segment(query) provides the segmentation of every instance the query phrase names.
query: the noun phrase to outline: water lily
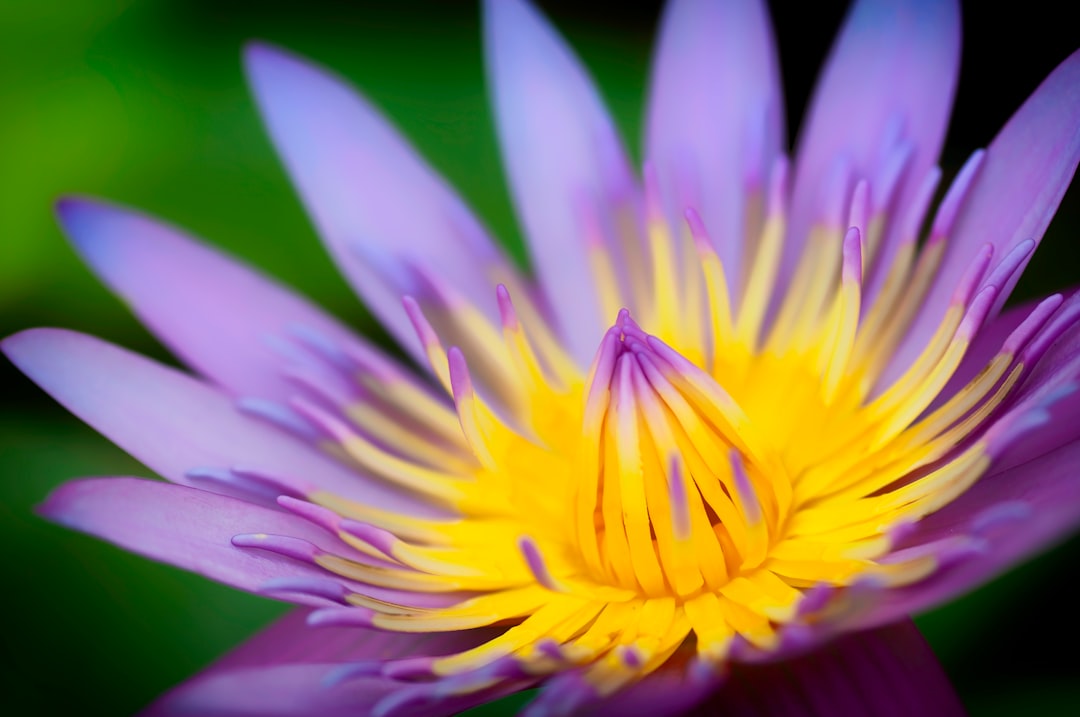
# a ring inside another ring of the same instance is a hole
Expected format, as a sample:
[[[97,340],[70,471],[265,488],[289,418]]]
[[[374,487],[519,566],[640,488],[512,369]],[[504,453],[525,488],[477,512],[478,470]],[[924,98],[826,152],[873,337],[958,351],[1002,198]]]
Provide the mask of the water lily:
[[[298,609],[150,707],[159,714],[446,714],[540,685],[530,714],[675,714],[701,704],[733,714],[951,714],[961,708],[909,618],[982,582],[1064,535],[1079,523],[1080,296],[1069,294],[1003,310],[1080,160],[1080,52],[1064,60],[986,149],[973,154],[937,203],[938,157],[954,92],[959,56],[959,12],[954,2],[858,0],[840,31],[789,164],[775,48],[763,3],[674,0],[665,11],[651,82],[643,170],[635,171],[591,81],[570,49],[533,7],[520,0],[487,0],[484,13],[490,82],[506,168],[535,271],[519,270],[458,198],[372,107],[341,80],[284,50],[256,43],[245,50],[246,71],[267,128],[323,239],[342,271],[420,370],[392,357],[279,285],[173,228],[129,209],[78,197],[59,203],[60,222],[88,264],[195,373],[168,368],[91,337],[57,329],[30,329],[3,342],[9,358],[56,399],[169,481],[95,477],[63,485],[40,508],[52,520],[244,590],[296,603]]]

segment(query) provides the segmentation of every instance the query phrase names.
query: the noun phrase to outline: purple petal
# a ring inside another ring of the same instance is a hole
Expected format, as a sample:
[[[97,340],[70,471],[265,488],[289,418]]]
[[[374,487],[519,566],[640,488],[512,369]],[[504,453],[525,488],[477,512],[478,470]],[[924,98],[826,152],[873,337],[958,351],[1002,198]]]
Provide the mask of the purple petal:
[[[903,717],[910,715],[963,716],[965,712],[932,651],[912,622],[905,620],[876,630],[845,635],[804,655],[783,661],[760,665],[734,664],[726,684],[707,702],[690,715],[723,715],[733,717],[800,717],[804,715]]]
[[[280,374],[284,358],[272,348],[269,337],[279,337],[300,326],[343,344],[359,342],[340,324],[295,294],[253,270],[225,256],[175,228],[134,211],[93,200],[71,198],[60,201],[57,210],[63,228],[85,260],[111,288],[129,304],[144,324],[189,365],[235,394],[282,400],[294,392]]]
[[[722,682],[722,676],[716,671],[695,662],[678,665],[665,664],[642,680],[598,702],[588,703],[582,714],[615,717],[650,717],[654,715],[674,715],[687,714],[714,693]],[[702,714],[715,714],[712,712],[702,712]]]
[[[32,329],[3,340],[3,351],[25,373],[64,406],[156,472],[174,482],[192,484],[200,471],[237,468],[247,475],[266,475],[279,479],[275,482],[304,495],[320,488],[370,504],[413,513],[421,510],[416,502],[350,470],[310,446],[238,411],[229,397],[197,379],[90,336],[59,329]],[[276,494],[291,492],[280,488]]]
[[[352,717],[370,714],[377,702],[394,691],[395,683],[382,678],[360,678],[330,688],[323,682],[338,666],[334,664],[288,664],[226,671],[211,671],[179,686],[164,695],[142,713],[143,717],[250,717],[257,715],[268,717],[305,717],[316,715],[323,717]]]
[[[952,236],[947,239],[946,254],[936,280],[904,341],[897,350],[894,365],[907,365],[923,347],[943,316],[951,294],[973,255],[986,243],[992,243],[996,257],[1004,256],[1019,244],[1028,240],[1040,240],[1073,176],[1080,158],[1080,54],[1079,50],[1057,67],[1012,117],[987,150],[983,165],[958,216]],[[1008,297],[1015,279],[1002,288],[997,307]]]
[[[798,255],[810,226],[821,217],[821,185],[839,160],[855,177],[872,179],[879,174],[891,133],[899,132],[898,138],[913,148],[892,216],[903,217],[925,176],[936,161],[942,144],[957,80],[960,50],[960,21],[957,2],[932,0],[861,0],[853,5],[824,69],[799,138],[790,231],[792,241],[787,248],[785,262],[789,268]]]
[[[437,717],[455,714],[482,703],[491,697],[490,691],[461,695],[439,696],[429,686],[397,681],[379,677],[357,677],[339,684],[326,684],[341,665],[328,664],[294,664],[207,673],[183,684],[166,694],[142,713],[144,717],[283,717],[356,717],[363,715],[402,717]],[[405,699],[394,699],[401,694]]]
[[[395,633],[356,627],[311,627],[307,619],[312,610],[296,608],[215,662],[207,671],[226,671],[245,668],[297,663],[341,663],[370,660],[383,661],[411,656],[441,656],[472,648],[497,634],[497,630],[486,629],[440,633]]]
[[[674,0],[665,9],[653,71],[646,138],[646,155],[656,168],[665,195],[672,200],[667,213],[679,218],[688,205],[699,211],[729,274],[728,283],[737,289],[746,202],[751,189],[760,190],[784,140],[782,97],[773,37],[766,7],[760,1],[720,2],[705,0]]]
[[[325,628],[308,628],[311,635],[297,634],[297,619],[289,615],[267,631],[267,637],[256,637],[246,655],[249,659],[245,665],[227,657],[214,666],[167,693],[142,714],[147,716],[186,715],[233,717],[256,715],[277,715],[283,717],[381,715],[397,717],[423,717],[453,714],[522,688],[518,682],[459,693],[441,688],[440,683],[399,681],[358,670],[341,679],[344,670],[355,660],[405,658],[415,655],[446,654],[478,644],[464,633],[444,635],[390,635],[388,639],[376,632],[351,628],[335,630],[322,645],[315,645],[316,639],[329,631]],[[261,660],[253,653],[256,646],[273,652],[279,646],[293,654],[299,652],[294,645],[279,645],[279,641],[296,637],[307,647],[299,651],[312,658],[323,656],[321,662],[296,662],[263,653]],[[368,639],[384,646],[377,650],[369,650]]]
[[[235,499],[181,486],[135,478],[94,478],[66,483],[53,492],[38,509],[44,517],[70,528],[92,534],[133,552],[197,573],[239,589],[255,592],[268,581],[284,578],[328,578],[327,573],[304,562],[287,559],[268,552],[244,550],[234,546],[231,541],[235,534],[264,532],[288,534],[335,551],[341,542],[299,517],[257,506]],[[327,601],[299,594],[296,601],[325,607]]]
[[[1073,427],[1074,440],[1053,452],[996,474],[984,477],[975,486],[953,503],[920,522],[900,547],[906,548],[934,542],[945,536],[970,536],[978,548],[926,580],[908,587],[888,591],[866,612],[855,619],[861,624],[875,624],[922,611],[966,593],[1022,561],[1060,541],[1080,528],[1080,443],[1074,441],[1077,430]],[[1079,417],[1075,400],[1071,418],[1075,423]]]
[[[391,333],[425,365],[424,355],[401,305],[401,295],[410,293],[409,266],[427,267],[478,306],[488,308],[494,317],[494,286],[487,271],[505,260],[461,200],[372,106],[337,77],[311,63],[276,48],[257,43],[247,46],[245,60],[249,81],[270,134],[321,236],[349,281]]]
[[[487,0],[484,5],[485,45],[499,138],[512,192],[538,275],[568,347],[582,365],[587,365],[606,326],[601,318],[586,253],[585,228],[578,210],[582,196],[604,205],[634,189],[622,144],[594,86],[574,54],[536,9],[522,0]]]
[[[983,439],[994,462],[989,472],[953,502],[909,528],[895,550],[899,551],[931,550],[939,553],[943,564],[929,579],[901,589],[882,591],[868,585],[851,603],[862,607],[848,621],[857,624],[878,624],[931,607],[968,591],[1076,530],[1080,525],[1080,407],[1080,333],[1075,326],[1052,346],[1017,390],[1010,409],[995,420]],[[963,551],[947,556],[935,548],[962,545]]]
[[[1019,356],[1022,363],[1035,366],[1010,395],[1004,408],[982,438],[994,462],[990,473],[999,473],[1044,455],[1080,438],[1080,325],[1077,321],[1076,296],[1063,305],[1041,334],[1035,337]],[[985,478],[968,491],[968,496],[975,500],[986,483]]]
[[[932,411],[949,399],[959,390],[963,388],[983,370],[991,359],[1000,351],[1004,342],[1013,331],[1018,326],[1028,317],[1040,301],[1031,301],[1017,306],[987,321],[986,325],[980,329],[953,375],[934,401],[926,411]]]

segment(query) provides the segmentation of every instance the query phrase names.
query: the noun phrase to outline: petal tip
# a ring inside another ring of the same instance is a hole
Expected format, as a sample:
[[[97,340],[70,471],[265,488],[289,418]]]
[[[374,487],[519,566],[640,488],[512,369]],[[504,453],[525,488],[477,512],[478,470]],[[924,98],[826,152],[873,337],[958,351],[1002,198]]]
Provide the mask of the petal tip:
[[[78,195],[65,195],[57,199],[54,205],[54,209],[57,217],[62,225],[77,217],[83,212],[99,205],[100,201],[90,197]]]
[[[527,50],[532,49],[532,43],[536,41],[537,34],[546,35],[555,32],[540,10],[526,0],[483,0],[481,16],[489,51],[498,47],[515,48]]]
[[[79,335],[75,332],[65,329],[40,327],[23,330],[0,340],[0,351],[17,367],[33,379],[32,367],[37,357],[50,353],[54,348],[55,342],[60,335]]]
[[[267,41],[255,39],[247,41],[242,48],[242,62],[245,75],[257,99],[261,100],[263,93],[280,85],[287,87],[301,86],[327,79],[342,82],[340,78],[333,72],[301,54]]]
[[[498,23],[506,21],[512,14],[519,14],[524,10],[528,9],[528,3],[521,0],[482,0],[482,7],[481,9],[482,17],[485,23]]]
[[[78,511],[80,504],[80,499],[94,481],[90,480],[77,480],[64,483],[52,490],[41,503],[34,506],[34,513],[44,519],[62,526],[74,529],[79,529]]]
[[[58,223],[65,233],[72,239],[78,239],[74,235],[84,229],[87,223],[110,215],[122,213],[126,211],[119,206],[98,198],[78,195],[65,195],[56,201],[54,208]]]
[[[124,241],[135,237],[155,221],[136,210],[93,197],[67,196],[57,201],[55,209],[58,222],[65,236],[82,259],[97,273],[107,279],[114,254],[113,247]]]
[[[84,197],[70,196],[61,198],[56,202],[55,209],[57,220],[63,233],[80,254],[87,258],[91,246],[99,243],[95,240],[102,234],[95,230],[99,221],[115,208],[100,201]]]
[[[276,63],[289,62],[295,62],[296,58],[286,50],[272,43],[259,39],[254,39],[244,43],[241,53],[243,65],[247,74],[251,76]]]
[[[44,500],[33,507],[33,512],[40,517],[59,524],[65,524],[64,520],[64,516],[67,511],[65,509],[69,501],[67,495],[70,491],[65,490],[69,484],[63,484],[49,493]]]
[[[0,351],[18,366],[17,358],[23,353],[23,349],[27,341],[33,341],[32,335],[40,329],[26,329],[6,337],[0,341]]]
[[[315,73],[321,74],[325,72],[300,55],[272,43],[261,40],[250,40],[244,44],[242,51],[242,65],[249,86],[260,108],[264,110],[268,95],[275,90],[281,91],[279,86],[289,87],[305,84],[313,79],[311,75]]]

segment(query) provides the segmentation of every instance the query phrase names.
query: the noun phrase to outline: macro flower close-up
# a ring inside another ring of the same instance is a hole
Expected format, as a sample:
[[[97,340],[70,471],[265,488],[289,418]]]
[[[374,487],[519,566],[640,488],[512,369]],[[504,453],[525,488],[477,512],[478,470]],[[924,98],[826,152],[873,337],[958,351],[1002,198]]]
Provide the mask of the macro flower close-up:
[[[487,87],[506,182],[528,257],[522,262],[354,82],[282,45],[256,40],[243,46],[242,70],[266,132],[324,248],[386,335],[367,336],[267,275],[167,221],[112,200],[70,193],[55,204],[56,219],[80,258],[182,364],[175,367],[74,329],[26,328],[2,342],[9,361],[55,400],[160,477],[80,477],[53,490],[36,509],[47,520],[249,593],[295,605],[285,616],[147,706],[150,715],[451,715],[528,691],[524,715],[954,715],[965,709],[912,618],[973,590],[1080,529],[1080,296],[1071,290],[1010,302],[1080,161],[1080,51],[1063,58],[986,146],[950,172],[940,162],[959,75],[962,25],[958,1],[854,0],[840,27],[796,133],[788,129],[779,53],[767,5],[753,0],[670,0],[662,10],[645,91],[640,152],[628,148],[587,68],[545,15],[527,0],[485,0],[480,8]],[[1022,615],[1046,631],[1054,617]]]

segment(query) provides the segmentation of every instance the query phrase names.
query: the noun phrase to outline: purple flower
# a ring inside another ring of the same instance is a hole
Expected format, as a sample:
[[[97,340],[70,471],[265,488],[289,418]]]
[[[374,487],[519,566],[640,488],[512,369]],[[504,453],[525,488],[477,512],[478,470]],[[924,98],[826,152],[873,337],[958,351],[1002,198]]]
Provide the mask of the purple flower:
[[[1069,532],[1080,522],[1080,295],[1058,296],[1002,311],[1080,160],[1080,52],[1047,77],[986,150],[975,153],[934,208],[938,157],[955,86],[959,52],[959,10],[950,2],[856,1],[828,62],[789,170],[775,50],[763,3],[673,0],[665,13],[651,85],[642,174],[635,172],[594,88],[571,51],[530,5],[518,0],[485,3],[485,37],[500,140],[537,275],[519,272],[460,200],[365,101],[331,75],[279,49],[253,44],[245,54],[249,79],[271,135],[331,253],[363,299],[426,374],[393,359],[297,296],[174,229],[132,211],[82,198],[61,201],[60,222],[88,263],[196,373],[196,378],[69,330],[35,329],[4,341],[9,358],[56,399],[175,485],[130,478],[87,479],[62,486],[40,508],[50,519],[234,586],[302,606],[151,707],[152,714],[444,715],[542,684],[529,714],[658,714],[705,708],[737,714],[953,714],[961,707],[908,617],[973,587]]]

